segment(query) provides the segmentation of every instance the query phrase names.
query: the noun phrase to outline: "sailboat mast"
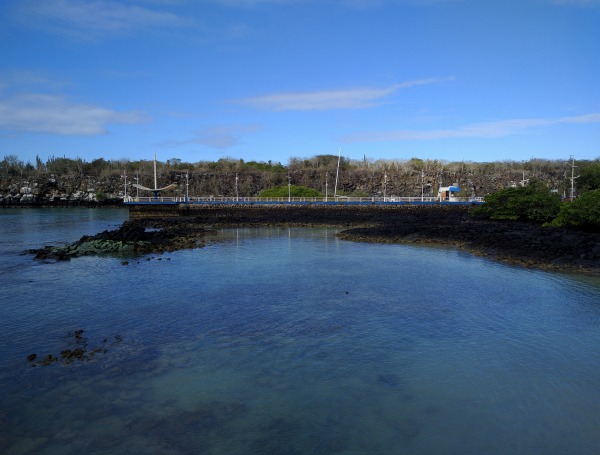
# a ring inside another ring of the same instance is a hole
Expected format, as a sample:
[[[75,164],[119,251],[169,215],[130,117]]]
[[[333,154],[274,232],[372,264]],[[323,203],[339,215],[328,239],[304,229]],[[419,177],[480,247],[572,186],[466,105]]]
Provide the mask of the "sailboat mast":
[[[339,170],[341,155],[341,146],[339,149],[338,161],[337,165],[336,176],[334,192],[334,197],[337,197],[337,188],[338,182]]]

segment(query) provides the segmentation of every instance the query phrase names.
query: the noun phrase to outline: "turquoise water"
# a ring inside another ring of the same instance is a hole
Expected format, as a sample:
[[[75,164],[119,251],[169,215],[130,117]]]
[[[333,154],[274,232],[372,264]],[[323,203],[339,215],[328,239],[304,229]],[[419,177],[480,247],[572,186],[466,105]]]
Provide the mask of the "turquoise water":
[[[41,263],[19,253],[25,249],[64,242],[118,226],[128,215],[124,210],[0,210],[0,351],[0,453],[103,454],[596,454],[600,443],[600,279],[530,270],[498,264],[452,249],[354,243],[337,240],[334,229],[223,229],[201,249],[130,259],[127,266],[118,258],[82,258],[60,263]],[[82,348],[86,358],[41,365],[42,356]],[[36,352],[35,362],[26,358]]]

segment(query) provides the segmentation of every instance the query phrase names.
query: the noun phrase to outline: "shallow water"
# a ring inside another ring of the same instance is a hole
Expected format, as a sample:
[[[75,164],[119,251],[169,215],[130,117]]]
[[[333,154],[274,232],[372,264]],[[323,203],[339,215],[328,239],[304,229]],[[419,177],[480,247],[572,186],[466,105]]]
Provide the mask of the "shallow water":
[[[453,249],[353,243],[338,240],[333,229],[294,229],[274,228],[221,230],[204,248],[136,259],[123,266],[119,258],[81,258],[66,262],[46,264],[18,254],[22,249],[69,241],[119,225],[128,214],[117,210],[0,211],[0,345],[3,361],[0,371],[0,453],[277,454],[592,454],[600,445],[600,281],[596,278],[536,271],[490,262]],[[80,347],[91,358],[34,366],[46,355]],[[31,353],[39,355],[33,363],[26,360]]]

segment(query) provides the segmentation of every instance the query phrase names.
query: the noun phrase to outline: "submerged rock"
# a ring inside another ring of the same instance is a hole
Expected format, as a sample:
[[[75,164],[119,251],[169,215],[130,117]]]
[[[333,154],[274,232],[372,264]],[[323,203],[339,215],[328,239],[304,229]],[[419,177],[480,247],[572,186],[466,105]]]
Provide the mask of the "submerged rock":
[[[397,429],[400,434],[405,438],[410,439],[415,438],[421,431],[422,425],[418,422],[411,419],[407,418],[401,420],[397,425]]]
[[[77,347],[73,349],[65,349],[61,351],[60,358],[48,353],[42,360],[36,362],[37,354],[33,353],[27,356],[27,361],[31,363],[32,366],[39,366],[37,365],[47,366],[60,361],[63,365],[67,365],[75,361],[85,361],[90,360],[98,353],[106,353],[109,340],[108,338],[104,338],[101,346],[90,349],[87,348],[88,340],[84,335],[83,337],[84,329],[79,329],[68,335],[72,336]],[[123,340],[122,336],[116,335],[110,346],[119,343]]]
[[[384,384],[391,387],[398,387],[401,383],[401,379],[398,375],[391,373],[387,373],[383,374],[379,374],[378,377],[378,382],[382,384]]]

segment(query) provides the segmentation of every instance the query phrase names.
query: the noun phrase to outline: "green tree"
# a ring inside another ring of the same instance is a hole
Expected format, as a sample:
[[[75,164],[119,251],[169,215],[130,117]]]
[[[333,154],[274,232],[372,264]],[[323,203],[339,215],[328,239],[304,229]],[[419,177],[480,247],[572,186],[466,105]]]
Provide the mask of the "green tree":
[[[288,197],[289,194],[292,197],[323,197],[322,193],[319,192],[313,189],[301,186],[291,185],[288,190],[288,185],[283,185],[264,190],[258,195],[261,197]]]
[[[560,210],[561,206],[560,197],[556,194],[549,191],[543,183],[535,181],[524,187],[502,189],[485,197],[485,204],[473,209],[472,213],[476,216],[493,220],[533,221],[542,223],[550,221],[556,217]]]
[[[583,230],[594,232],[600,232],[600,189],[596,189],[585,193],[570,203],[564,203],[560,211],[554,220],[548,225],[559,227],[572,227]]]
[[[600,189],[600,162],[596,161],[585,166],[581,168],[579,177],[577,178],[576,182],[578,190],[582,193],[593,190]]]

